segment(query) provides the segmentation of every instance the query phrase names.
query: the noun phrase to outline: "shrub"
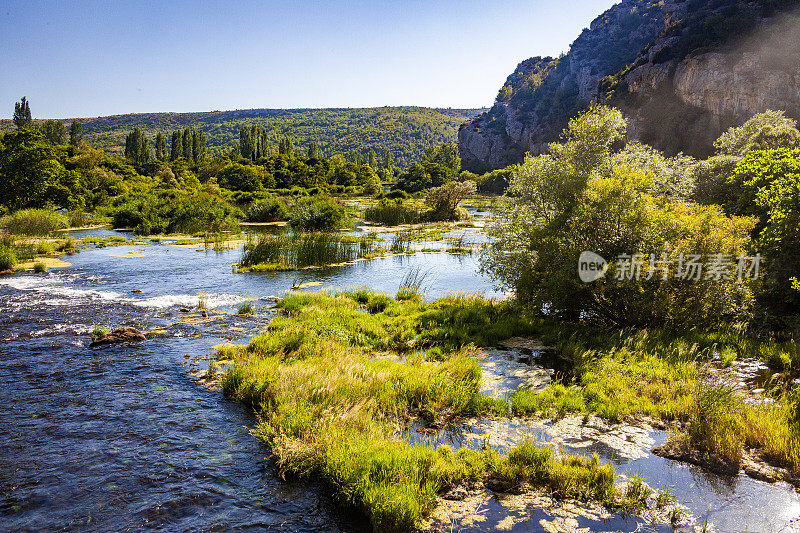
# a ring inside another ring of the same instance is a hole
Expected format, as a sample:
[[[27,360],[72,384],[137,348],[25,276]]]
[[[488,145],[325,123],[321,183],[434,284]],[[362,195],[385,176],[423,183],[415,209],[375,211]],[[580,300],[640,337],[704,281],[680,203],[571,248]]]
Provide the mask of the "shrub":
[[[384,199],[376,206],[366,209],[363,214],[363,219],[389,226],[394,226],[404,224],[414,223],[419,221],[419,212],[412,207],[403,205],[402,200],[395,201]]]
[[[8,232],[16,235],[39,236],[43,236],[48,235],[58,229],[69,227],[69,219],[64,215],[54,211],[45,209],[23,209],[3,218],[2,223]]]
[[[0,271],[5,271],[13,269],[17,262],[17,258],[16,253],[13,247],[4,244],[0,246]]]
[[[33,271],[36,273],[44,273],[48,270],[45,264],[41,262],[36,262],[33,266]]]
[[[293,229],[308,231],[328,231],[341,229],[351,223],[352,217],[344,206],[332,198],[323,196],[304,198],[297,201],[292,210],[290,224]]]
[[[667,198],[656,184],[671,181],[642,171],[652,165],[637,163],[638,168],[615,166],[609,149],[624,133],[626,124],[617,110],[596,107],[571,122],[562,142],[551,145],[550,153],[528,158],[516,169],[510,191],[513,196],[490,227],[490,235],[496,238],[486,249],[482,259],[485,270],[515,290],[519,299],[534,310],[548,305],[551,313],[570,318],[584,317],[615,325],[686,327],[717,324],[722,319],[745,315],[750,309],[752,290],[750,284],[731,275],[727,280],[704,277],[695,281],[676,278],[679,254],[735,258],[745,253],[754,221],[748,218],[726,217],[720,208],[701,206]],[[577,272],[578,259],[583,251],[595,252],[610,262],[614,270],[593,283],[582,283]],[[613,263],[624,255],[642,254],[638,277]],[[654,267],[663,258],[662,270],[657,272]]]
[[[246,212],[246,220],[249,222],[272,222],[286,220],[289,218],[289,211],[288,207],[282,200],[275,198],[270,198],[257,201],[250,205]]]
[[[430,189],[426,195],[425,202],[431,207],[431,211],[425,214],[426,219],[434,221],[442,221],[463,220],[469,218],[469,216],[464,209],[459,209],[460,202],[470,195],[475,193],[476,189],[476,185],[474,181],[457,182],[453,181],[442,186]]]

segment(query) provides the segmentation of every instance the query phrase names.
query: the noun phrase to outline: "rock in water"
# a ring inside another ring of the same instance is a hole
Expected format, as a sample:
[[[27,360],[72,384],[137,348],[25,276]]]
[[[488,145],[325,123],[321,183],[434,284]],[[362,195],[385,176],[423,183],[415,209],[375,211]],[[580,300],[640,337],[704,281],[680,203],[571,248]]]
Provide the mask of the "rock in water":
[[[114,330],[113,332],[101,335],[89,345],[91,347],[108,344],[143,341],[146,340],[145,335],[137,329],[132,327],[124,327]]]

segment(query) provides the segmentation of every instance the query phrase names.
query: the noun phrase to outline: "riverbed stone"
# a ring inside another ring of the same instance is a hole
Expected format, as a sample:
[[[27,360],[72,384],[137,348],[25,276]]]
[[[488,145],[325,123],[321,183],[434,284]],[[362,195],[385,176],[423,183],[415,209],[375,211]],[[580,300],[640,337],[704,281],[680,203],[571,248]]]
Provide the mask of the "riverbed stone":
[[[91,343],[89,347],[110,344],[144,341],[146,337],[142,332],[135,328],[131,327],[123,327],[106,334],[102,334]]]

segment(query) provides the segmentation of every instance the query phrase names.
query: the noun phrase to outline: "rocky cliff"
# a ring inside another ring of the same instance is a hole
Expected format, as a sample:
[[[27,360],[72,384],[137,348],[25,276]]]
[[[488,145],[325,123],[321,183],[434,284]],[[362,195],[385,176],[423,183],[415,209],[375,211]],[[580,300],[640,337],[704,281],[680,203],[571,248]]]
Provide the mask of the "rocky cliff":
[[[707,156],[713,149],[712,142],[728,127],[741,124],[755,114],[771,109],[784,110],[789,117],[800,120],[800,26],[800,2],[702,2],[692,0],[674,4],[664,32],[626,69],[615,76],[601,82],[600,89],[608,103],[620,107],[629,119],[629,135],[670,153],[683,152],[697,156]]]
[[[595,99],[621,108],[630,119],[629,135],[671,153],[682,151],[699,157],[711,152],[713,140],[728,127],[742,123],[754,114],[770,109],[784,109],[789,117],[800,118],[800,7],[800,0],[667,0],[660,2],[624,0],[596,19],[573,43],[568,54],[558,59],[536,58],[523,61],[505,83],[490,111],[460,126],[459,146],[465,166],[477,172],[518,162],[526,151],[539,154],[558,136],[570,118],[587,107]]]
[[[559,58],[535,57],[522,62],[508,78],[490,111],[462,125],[459,131],[459,146],[464,166],[477,172],[502,167],[520,160],[526,151],[538,153],[546,149],[548,143],[556,139],[571,117],[588,106],[597,94],[598,82],[604,77],[618,72],[634,61],[642,48],[654,41],[665,26],[665,11],[659,2],[647,0],[624,0],[595,19],[572,44],[568,53]]]

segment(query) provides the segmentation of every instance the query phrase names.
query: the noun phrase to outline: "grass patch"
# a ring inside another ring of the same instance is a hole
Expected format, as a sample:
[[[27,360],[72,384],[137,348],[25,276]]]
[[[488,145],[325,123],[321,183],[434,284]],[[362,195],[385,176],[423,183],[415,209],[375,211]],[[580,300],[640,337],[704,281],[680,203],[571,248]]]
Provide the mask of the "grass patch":
[[[352,238],[328,233],[301,233],[292,235],[264,235],[254,242],[248,242],[245,246],[244,252],[239,264],[239,271],[267,271],[302,268],[350,262],[360,258],[372,257],[378,249],[373,238],[366,236],[354,242]]]
[[[467,480],[479,479],[507,488],[523,485],[546,487],[556,497],[615,502],[613,466],[601,466],[597,458],[554,457],[549,449],[540,449],[527,440],[505,455],[491,449],[451,451],[447,446],[434,449],[397,440],[397,429],[415,417],[427,423],[470,416],[497,416],[507,413],[507,403],[479,393],[480,368],[456,330],[465,328],[470,332],[487,331],[475,338],[484,343],[530,329],[508,303],[495,304],[475,297],[454,297],[428,303],[419,298],[399,300],[363,289],[340,293],[289,293],[277,303],[283,313],[272,320],[267,332],[243,347],[228,346],[219,350],[218,357],[235,361],[221,381],[225,395],[252,406],[261,416],[254,435],[269,444],[281,470],[297,475],[318,478],[332,487],[340,501],[364,511],[377,531],[402,531],[411,529],[435,506],[437,495]],[[374,357],[376,353],[390,351],[406,354],[401,360]],[[417,348],[427,345],[436,360],[430,360]]]
[[[420,215],[418,210],[412,206],[404,205],[402,200],[383,200],[377,205],[366,209],[363,213],[364,220],[381,224],[387,226],[393,226],[416,223],[420,221]]]
[[[239,307],[237,311],[237,315],[256,315],[255,309],[252,302],[245,302]]]
[[[5,228],[7,232],[15,235],[34,236],[45,236],[50,234],[59,229],[68,227],[70,222],[68,217],[60,213],[51,210],[43,209],[23,209],[4,217],[0,222]]]

